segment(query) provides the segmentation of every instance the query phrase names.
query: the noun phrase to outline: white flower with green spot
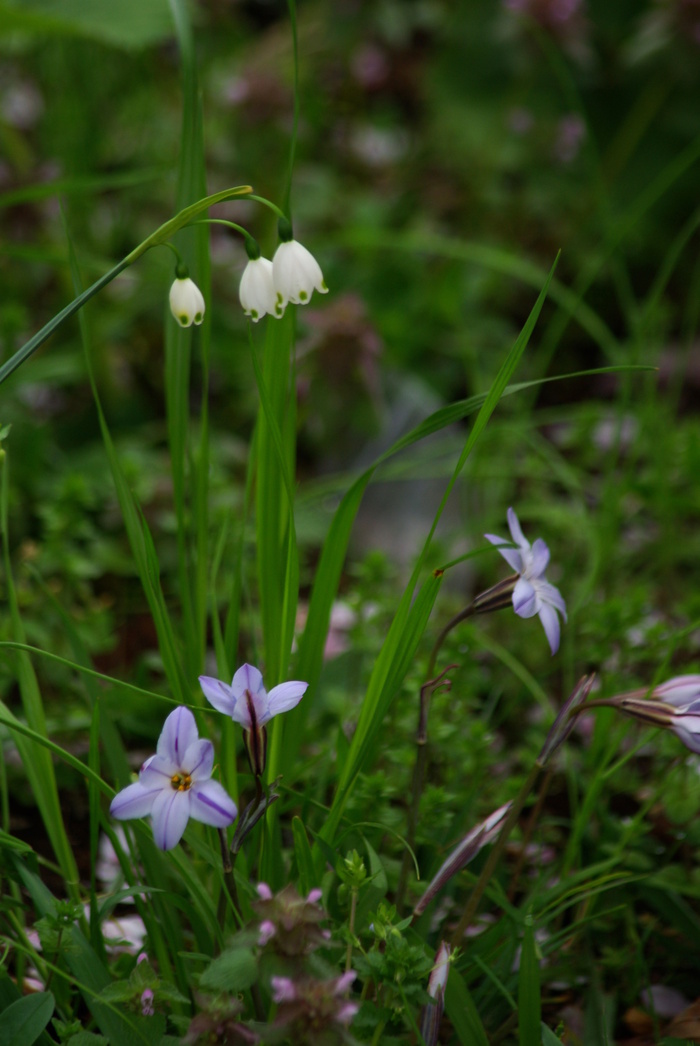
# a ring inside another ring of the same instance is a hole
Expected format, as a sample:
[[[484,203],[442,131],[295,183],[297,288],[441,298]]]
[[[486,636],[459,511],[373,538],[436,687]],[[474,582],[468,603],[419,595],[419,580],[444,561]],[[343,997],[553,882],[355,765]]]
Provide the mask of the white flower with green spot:
[[[272,260],[274,286],[279,304],[285,307],[288,302],[295,304],[306,304],[310,301],[313,291],[324,294],[328,291],[320,266],[311,253],[301,244],[293,239],[291,224],[285,220],[281,220],[279,224],[280,243]]]
[[[169,297],[170,308],[173,316],[180,326],[184,328],[191,326],[192,324],[199,325],[203,322],[205,311],[205,303],[203,295],[190,276],[176,277],[171,287]]]
[[[267,314],[281,318],[284,312],[284,305],[279,303],[273,281],[273,264],[269,259],[259,256],[255,258],[250,258],[241,278],[239,290],[239,296],[245,315],[257,322]]]

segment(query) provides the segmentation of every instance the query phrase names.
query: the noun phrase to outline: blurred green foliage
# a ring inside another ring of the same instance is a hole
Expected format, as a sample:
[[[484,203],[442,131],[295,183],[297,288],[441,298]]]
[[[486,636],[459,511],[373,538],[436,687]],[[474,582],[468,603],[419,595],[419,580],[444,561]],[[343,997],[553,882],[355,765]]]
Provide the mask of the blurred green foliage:
[[[337,493],[391,441],[439,405],[488,389],[561,247],[557,280],[516,380],[537,379],[605,365],[642,364],[658,368],[651,374],[600,375],[548,384],[504,400],[464,478],[432,552],[436,567],[480,543],[483,531],[504,532],[505,508],[514,503],[528,535],[544,535],[570,613],[558,659],[550,660],[539,624],[502,613],[453,633],[444,654],[459,666],[431,707],[429,784],[422,799],[417,856],[425,879],[463,833],[507,799],[529,768],[558,706],[584,670],[599,669],[606,694],[699,668],[700,598],[695,581],[700,550],[699,302],[700,12],[692,0],[504,0],[310,0],[300,3],[301,125],[292,201],[297,233],[319,258],[332,293],[298,315],[299,511],[302,592],[307,593]],[[88,278],[96,278],[173,212],[180,134],[180,72],[166,3],[4,3],[0,4],[0,281],[0,348],[4,360],[72,297],[61,207]],[[650,982],[694,995],[698,920],[698,766],[673,737],[657,737],[619,768],[616,759],[643,738],[642,729],[601,716],[584,720],[556,770],[535,840],[518,854],[532,897],[542,901],[543,1002],[557,1014],[559,983],[577,1020],[597,1026],[582,1002],[600,985],[615,998],[618,1023]],[[67,619],[101,671],[161,688],[162,668],[104,455],[76,326],[68,325],[0,390],[0,423],[9,425],[11,554],[27,641],[57,654],[76,656]],[[303,795],[287,797],[309,820],[328,799],[408,564],[412,561],[464,437],[460,427],[407,455],[367,497],[342,585],[343,599],[304,752]],[[194,4],[210,192],[243,182],[275,200],[283,191],[293,102],[291,47],[283,3],[215,2]],[[126,477],[154,530],[166,599],[177,605],[177,554],[164,408],[162,322],[173,263],[167,252],[153,252],[89,306],[96,379]],[[258,400],[236,285],[246,259],[238,241],[212,226],[211,518],[214,541],[230,516],[242,528],[247,455]],[[430,651],[427,642],[392,711],[390,740],[355,790],[345,814],[385,856],[390,890],[396,886],[413,756],[418,691]],[[503,920],[483,921],[464,975],[486,1026],[507,1025],[516,967],[517,918],[505,904]],[[81,746],[88,730],[83,683],[59,664],[39,665],[51,723]],[[494,557],[454,569],[435,612],[436,627],[494,580]],[[148,747],[159,727],[132,696],[105,697],[135,743]],[[251,534],[244,532],[248,575],[238,661],[259,643]],[[220,212],[250,227],[269,255],[275,242],[269,213],[237,200]],[[399,935],[394,953],[367,950],[366,970],[416,971],[412,945]],[[233,526],[224,541],[216,600],[224,607],[238,531]],[[395,1022],[403,1000],[386,999],[387,1014],[363,1012],[364,1028]],[[13,665],[0,665],[0,692],[12,707],[16,699]],[[445,918],[461,903],[463,883],[454,882],[440,908]],[[490,898],[502,902],[511,884],[504,868]],[[199,403],[196,341],[192,412]],[[1,614],[0,638],[11,638],[10,621]],[[571,893],[549,894],[558,875]],[[591,868],[599,869],[600,894],[591,891]],[[365,848],[358,828],[343,843]]]

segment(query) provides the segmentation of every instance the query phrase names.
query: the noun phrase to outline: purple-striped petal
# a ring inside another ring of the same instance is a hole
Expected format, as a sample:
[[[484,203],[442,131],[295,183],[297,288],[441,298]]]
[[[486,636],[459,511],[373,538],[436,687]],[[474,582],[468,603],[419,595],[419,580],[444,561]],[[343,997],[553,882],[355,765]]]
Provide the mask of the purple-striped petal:
[[[553,585],[543,580],[537,580],[536,588],[541,600],[557,609],[562,615],[565,621],[567,620],[566,611],[566,604],[558,589]]]
[[[550,553],[548,547],[542,538],[537,538],[533,543],[531,551],[532,559],[529,572],[531,578],[539,578],[545,571],[550,559]]]
[[[523,549],[530,549],[530,544],[524,536],[518,520],[518,518],[512,507],[509,507],[507,515],[508,526],[514,542]]]
[[[253,695],[258,694],[261,690],[264,695],[264,689],[262,675],[257,668],[246,663],[238,669],[234,675],[231,686],[233,696],[238,700],[244,693],[246,689]]]
[[[528,581],[521,577],[517,582],[514,588],[512,598],[513,606],[516,614],[524,618],[529,618],[538,612],[536,591],[533,585]]]
[[[182,757],[191,743],[197,739],[198,735],[195,719],[191,711],[186,706],[179,706],[167,717],[157,744],[157,754],[173,761],[178,767],[182,767]]]
[[[162,850],[169,850],[176,846],[185,831],[190,814],[190,791],[179,791],[171,788],[161,792],[154,802],[152,812],[152,821],[154,840],[158,848]]]
[[[485,534],[484,537],[495,546],[514,572],[520,573],[523,567],[521,553],[517,550],[510,547],[500,547],[507,543],[506,539],[490,534]]]
[[[542,603],[539,610],[539,617],[542,624],[549,643],[552,655],[556,653],[559,647],[560,637],[560,624],[558,616],[555,610],[546,603]]]
[[[693,752],[700,753],[700,715],[690,715],[678,714],[674,715],[670,723],[670,727],[683,743]]]
[[[229,685],[219,680],[212,677],[200,676],[199,681],[202,689],[207,699],[215,709],[227,715],[232,715],[235,707],[235,701]]]
[[[200,784],[194,785],[189,792],[190,798],[190,816],[204,824],[219,828],[227,827],[236,819],[238,811],[236,805],[220,783],[212,780],[208,780]]]
[[[689,704],[700,697],[700,675],[688,674],[672,678],[665,683],[655,688],[653,692],[654,696],[662,698],[666,702],[678,708]]]
[[[162,790],[162,786],[146,788],[140,781],[128,786],[119,792],[113,799],[110,805],[110,814],[115,818],[121,820],[144,817],[150,814],[155,800]]]
[[[139,782],[147,788],[162,788],[169,787],[172,776],[180,771],[180,766],[169,758],[153,755],[142,767],[139,777]]]
[[[206,739],[199,739],[190,745],[185,754],[183,760],[182,769],[190,775],[193,782],[202,782],[208,780],[211,776],[214,763],[214,748],[212,742]]]
[[[294,708],[300,701],[308,687],[308,683],[301,681],[288,681],[272,688],[268,695],[268,718]]]

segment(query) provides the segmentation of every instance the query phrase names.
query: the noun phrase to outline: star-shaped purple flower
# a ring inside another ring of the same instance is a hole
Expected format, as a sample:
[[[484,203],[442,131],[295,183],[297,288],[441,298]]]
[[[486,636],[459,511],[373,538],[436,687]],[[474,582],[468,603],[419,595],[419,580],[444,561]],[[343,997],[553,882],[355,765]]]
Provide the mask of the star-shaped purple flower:
[[[543,539],[539,538],[531,545],[523,535],[518,519],[513,509],[509,507],[507,515],[512,541],[518,548],[500,547],[509,544],[505,539],[491,534],[484,535],[498,550],[514,571],[520,576],[513,589],[512,600],[515,613],[524,618],[539,615],[553,655],[558,650],[560,637],[560,624],[557,612],[566,620],[566,605],[558,589],[546,580],[544,576],[550,557],[549,549]]]
[[[279,684],[267,692],[260,671],[254,666],[245,664],[235,672],[231,685],[212,677],[200,676],[199,681],[207,700],[219,711],[229,716],[244,728],[244,741],[252,770],[257,777],[261,776],[265,769],[267,736],[265,726],[273,716],[292,709],[298,704],[309,684],[301,681],[291,681]]]
[[[214,760],[214,749],[211,741],[199,738],[193,712],[181,705],[167,717],[157,744],[157,753],[146,761],[141,768],[138,781],[119,792],[111,802],[110,815],[120,820],[151,816],[155,843],[161,850],[169,850],[176,846],[182,837],[190,817],[215,828],[225,828],[237,818],[237,806],[220,784],[211,779]]]
[[[308,687],[308,683],[299,681],[291,681],[279,684],[271,689],[269,694],[265,689],[260,671],[255,667],[245,663],[236,672],[230,685],[211,677],[200,676],[199,680],[203,691],[209,702],[219,711],[230,716],[246,730],[250,731],[265,726],[273,716],[292,709],[298,704]]]

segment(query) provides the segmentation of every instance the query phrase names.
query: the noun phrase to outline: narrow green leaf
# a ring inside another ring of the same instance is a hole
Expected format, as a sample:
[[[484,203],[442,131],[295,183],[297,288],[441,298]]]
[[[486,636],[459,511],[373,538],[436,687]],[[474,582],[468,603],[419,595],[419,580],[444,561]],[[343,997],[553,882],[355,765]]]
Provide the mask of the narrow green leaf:
[[[524,919],[524,933],[520,959],[518,986],[518,1017],[520,1046],[530,1046],[541,1041],[541,1014],[540,971],[534,932],[534,919],[529,913]]]
[[[299,880],[299,888],[302,895],[307,896],[311,889],[318,886],[311,849],[303,823],[299,817],[295,816],[292,821],[292,826],[294,845],[294,850]]]
[[[445,992],[445,1008],[448,1016],[453,1025],[462,1046],[489,1046],[489,1039],[473,1000],[463,979],[453,964],[450,969]]]
[[[78,899],[78,870],[65,828],[59,794],[52,760],[43,743],[47,738],[47,727],[39,685],[31,662],[26,653],[20,652],[17,657],[16,667],[23,712],[29,726],[28,733],[21,733],[15,740],[31,788],[56,857],[72,897]],[[0,536],[2,540],[5,578],[12,630],[17,641],[24,642],[25,638],[13,576],[9,550],[8,503],[9,453],[6,451],[0,463]],[[42,747],[27,742],[27,737],[38,740]],[[0,708],[6,711],[4,704],[0,701]],[[9,717],[17,723],[15,717],[8,713]]]
[[[179,650],[160,585],[159,566],[154,544],[147,524],[121,468],[102,407],[92,368],[90,348],[90,338],[85,314],[81,313],[79,320],[82,342],[88,375],[97,410],[99,423],[111,472],[133,555],[145,595],[149,605],[158,637],[160,653],[171,690],[179,703],[186,703],[190,693],[179,656]],[[80,276],[71,238],[66,226],[73,283],[76,288],[80,288]]]
[[[0,1016],[0,1046],[32,1046],[47,1026],[53,1014],[55,1003],[54,996],[49,992],[40,992],[14,1001]]]
[[[336,791],[331,809],[321,832],[324,839],[332,841],[354,782],[365,763],[385,715],[413,659],[415,652],[428,620],[442,581],[442,576],[429,576],[412,605],[404,596],[375,664],[362,705],[358,722]]]
[[[206,310],[201,327],[182,329],[173,320],[165,308],[165,335],[166,355],[165,378],[168,436],[172,472],[178,554],[178,576],[184,628],[183,660],[188,678],[194,679],[203,669],[206,628],[208,565],[208,367],[211,309]],[[180,211],[202,196],[206,188],[206,182],[201,105],[196,59],[188,5],[182,0],[170,0],[182,65],[183,108],[176,206]],[[177,233],[177,245],[206,301],[211,302],[211,289],[208,226],[197,223]],[[203,365],[202,413],[198,451],[194,454],[190,445],[190,370],[193,340],[200,345]],[[204,701],[197,687],[195,693]]]
[[[564,1046],[561,1040],[542,1022],[541,1027],[542,1039],[541,1037],[542,1046]]]

